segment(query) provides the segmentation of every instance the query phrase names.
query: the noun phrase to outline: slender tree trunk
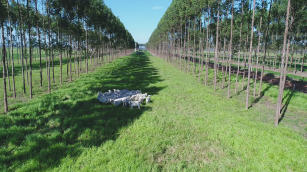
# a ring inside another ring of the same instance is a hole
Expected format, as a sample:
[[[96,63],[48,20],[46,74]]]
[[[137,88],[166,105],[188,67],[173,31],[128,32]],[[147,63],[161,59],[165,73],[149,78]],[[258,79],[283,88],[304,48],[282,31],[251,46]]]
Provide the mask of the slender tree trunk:
[[[15,77],[15,73],[14,73],[15,71],[14,60],[13,39],[12,25],[9,10],[8,12],[8,18],[10,27],[9,31],[10,29],[10,41],[11,57],[12,73],[12,77],[13,91],[13,95],[15,99],[16,97],[16,92]],[[7,8],[9,8],[9,4],[8,0],[7,1]],[[17,56],[18,58],[18,55]]]
[[[214,91],[216,91],[217,77],[217,65],[218,51],[219,45],[218,47],[219,41],[219,19],[220,21],[219,17],[220,11],[219,2],[221,1],[216,2],[218,3],[218,9],[217,18],[216,33],[216,42],[214,61]]]
[[[31,25],[29,22],[28,27],[28,31],[29,47],[29,54],[30,70],[30,99],[34,98],[33,97],[32,84],[32,48],[31,33]],[[29,19],[30,17],[29,10],[29,6],[30,0],[27,0],[28,17]]]
[[[259,59],[260,53],[259,55],[260,48],[261,34],[260,35],[262,23],[262,15],[260,18],[260,21],[258,33],[258,43],[256,56],[257,56],[256,64],[256,68],[254,69],[256,69],[255,73],[254,82],[254,88],[253,95],[255,99],[256,96],[256,89],[257,81],[258,69]]]
[[[193,33],[194,31],[193,38],[194,36],[193,41],[193,56],[192,54],[193,62],[193,73],[195,76],[196,72],[196,62],[195,62],[197,57],[196,46],[196,17],[193,21]]]
[[[89,61],[88,58],[88,32],[86,28],[86,50],[84,51],[86,51],[85,55],[86,61],[86,73],[88,73],[88,64],[89,66],[88,61]],[[92,60],[91,58],[91,62],[92,64]]]
[[[205,74],[205,84],[207,87],[208,79],[209,68],[210,58],[210,50],[211,46],[210,48],[209,35],[209,27],[211,19],[211,16],[209,12],[209,4],[208,6],[208,19],[207,23],[206,36],[206,60],[205,69],[206,67],[205,71],[206,69]]]
[[[4,23],[1,23],[2,33],[2,56],[3,72],[3,86],[4,98],[3,96],[4,100],[4,112],[7,113],[8,111],[8,104],[7,95],[6,78],[6,53],[5,40],[5,36],[4,31],[5,33],[4,27]]]
[[[29,78],[28,67],[28,63],[27,50],[26,35],[25,37],[26,33],[26,32],[27,31],[23,30],[23,34],[24,48],[25,62],[25,67],[27,82],[28,87],[29,85]]]
[[[42,88],[43,84],[43,76],[42,65],[42,61],[41,46],[41,42],[40,29],[37,21],[36,26],[37,30],[38,46],[39,61],[40,63],[40,85]],[[38,9],[38,3],[37,1],[39,0],[35,0],[36,14],[39,14]]]
[[[70,66],[69,70],[70,76],[70,83],[72,80],[72,53],[73,47],[72,49],[73,44],[72,46],[72,41],[71,36],[69,36],[69,40],[71,48],[69,52],[69,62]]]
[[[289,21],[290,9],[291,0],[288,0],[287,11],[285,27],[284,37],[283,42],[282,59],[280,73],[280,78],[279,91],[279,95],[278,95],[276,111],[275,117],[275,121],[274,123],[276,127],[279,123],[280,116],[282,103],[284,89],[287,67],[288,56],[289,46],[289,42],[288,44],[287,51],[286,48],[289,25]]]
[[[223,54],[221,66],[222,68],[222,83],[221,87],[223,90],[225,83],[225,76],[226,70],[224,70],[225,68],[224,69],[224,64],[226,53],[226,38],[224,34],[223,38],[224,36],[223,43]]]
[[[51,56],[52,70],[52,80],[55,85],[55,75],[54,62],[55,57],[54,50],[51,46]]]
[[[20,34],[21,50],[21,55],[22,71],[22,75],[23,87],[23,91],[25,95],[26,93],[26,89],[25,74],[25,70],[24,65],[25,67],[24,60],[24,56],[25,58],[24,52],[23,37],[23,32],[21,29]]]
[[[237,63],[237,70],[236,79],[235,90],[235,94],[237,94],[238,86],[238,79],[240,71],[240,60],[241,56],[242,44],[242,35],[243,19],[244,13],[243,2],[242,4],[242,21],[240,25],[240,29],[239,34],[240,35],[239,42],[239,48]]]
[[[47,5],[46,11],[47,9],[48,23],[49,30],[48,35],[48,58],[49,56],[48,61],[47,71],[48,79],[48,92],[51,93],[51,85],[50,70],[50,63],[52,56],[51,58],[52,54],[51,39],[51,24],[49,10],[49,5],[47,1],[46,7]]]
[[[69,63],[70,65],[69,58],[69,52],[66,48],[66,51],[63,52],[66,54],[66,80],[68,80],[69,76]]]
[[[9,91],[12,91],[10,78],[9,67],[10,55],[11,57],[10,51],[8,51],[6,55],[6,59],[7,57],[6,62],[6,74],[8,81],[8,83]],[[8,38],[9,38],[9,34],[7,31],[6,36]],[[8,30],[8,27],[7,28]]]
[[[304,72],[304,64],[305,54],[307,49],[305,46],[304,53],[302,53],[301,67],[301,72]]]
[[[261,76],[260,77],[259,90],[258,95],[261,96],[262,88],[263,79],[264,73],[264,66],[266,61],[267,47],[268,36],[269,28],[270,18],[271,14],[272,0],[270,2],[270,4],[268,18],[268,20],[266,24],[266,28],[264,40],[265,41],[264,46],[264,56],[262,62]]]
[[[251,31],[250,46],[249,50],[248,67],[248,78],[246,94],[246,104],[245,108],[248,109],[249,107],[249,99],[250,85],[250,81],[252,65],[251,60],[252,56],[253,40],[253,34],[254,24],[255,8],[255,0],[253,0],[253,13],[252,20]]]
[[[232,46],[233,30],[233,12],[234,4],[234,0],[232,0],[231,13],[231,29],[230,36],[229,51],[228,69],[229,70],[228,77],[228,93],[227,97],[230,98],[230,94],[231,82],[231,68],[232,52]]]
[[[204,42],[205,42],[200,36],[199,41],[199,54],[200,58],[199,61],[200,69],[198,73],[199,73],[199,78],[198,76],[199,82],[203,74],[204,64]],[[200,17],[199,22],[200,20],[199,26],[200,24],[200,34],[201,32],[203,36],[204,34],[204,29],[202,27],[202,20]]]
[[[62,86],[63,82],[63,67],[62,60],[63,56],[62,45],[62,33],[60,33],[60,40],[61,44],[60,51],[60,83]]]

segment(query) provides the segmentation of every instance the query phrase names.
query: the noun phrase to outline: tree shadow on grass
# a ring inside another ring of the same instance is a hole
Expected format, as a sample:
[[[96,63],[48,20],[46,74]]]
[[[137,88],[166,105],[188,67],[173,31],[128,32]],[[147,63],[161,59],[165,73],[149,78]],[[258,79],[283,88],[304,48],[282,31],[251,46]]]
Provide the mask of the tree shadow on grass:
[[[0,116],[0,171],[14,171],[22,168],[23,171],[40,171],[54,168],[60,164],[61,159],[68,157],[74,158],[79,156],[85,148],[99,146],[109,140],[116,140],[119,134],[121,128],[128,126],[141,116],[146,111],[152,110],[149,106],[145,106],[140,109],[131,109],[124,107],[115,107],[112,105],[106,105],[99,102],[96,97],[98,91],[106,91],[110,89],[138,89],[153,95],[157,93],[164,88],[151,85],[161,80],[156,69],[151,64],[148,57],[143,52],[142,54],[120,59],[104,68],[100,69],[96,72],[84,76],[70,85],[49,95],[44,96],[36,101],[32,101],[26,106],[16,110],[5,116]]]
[[[285,103],[281,110],[281,116],[278,123],[279,123],[284,119],[286,112],[288,108],[288,104],[289,105],[292,98],[294,96],[295,90],[290,90],[292,91],[289,91],[285,97],[284,96],[283,101],[285,101]]]
[[[267,85],[267,87],[263,90],[261,92],[259,96],[255,99],[254,99],[252,103],[249,107],[250,108],[254,106],[256,104],[263,98],[265,94],[273,85]]]

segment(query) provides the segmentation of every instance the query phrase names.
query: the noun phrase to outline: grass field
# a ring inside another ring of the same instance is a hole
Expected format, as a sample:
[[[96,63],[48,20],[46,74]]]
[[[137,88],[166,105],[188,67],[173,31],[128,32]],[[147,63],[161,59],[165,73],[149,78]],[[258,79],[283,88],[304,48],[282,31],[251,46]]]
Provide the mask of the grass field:
[[[28,75],[25,71],[26,89],[26,94],[23,93],[22,69],[21,63],[18,64],[16,58],[15,63],[15,76],[16,92],[17,96],[15,99],[13,96],[13,89],[11,71],[11,66],[9,69],[11,86],[11,90],[9,90],[9,84],[7,79],[7,83],[8,99],[9,109],[14,109],[16,103],[23,103],[28,101],[30,97],[29,92],[29,81],[28,83],[29,75],[29,63],[28,66]],[[46,64],[45,57],[42,58],[43,85],[41,88],[40,83],[40,65],[38,60],[33,61],[32,72],[33,92],[34,98],[41,95],[47,93],[48,89],[48,81]],[[54,79],[53,81],[53,75],[51,63],[50,75],[51,79],[51,91],[55,90],[61,87],[60,80],[60,62],[59,57],[55,55],[54,64]],[[69,60],[65,57],[62,62],[63,66],[63,84],[69,83],[71,77],[67,75],[67,67],[69,71],[69,66],[66,65],[69,64]],[[104,56],[104,61],[100,61],[98,65],[94,61],[97,59],[93,59],[93,63],[92,64],[89,58],[89,71],[92,71],[103,63],[106,63],[108,56]],[[78,62],[74,63],[74,55],[71,60],[72,64],[72,81],[78,78],[77,72],[75,72],[75,68],[77,68],[77,63]],[[80,64],[82,68],[81,74],[86,72],[86,67],[85,60],[81,58]],[[3,83],[2,66],[0,68],[0,82]],[[0,103],[0,113],[4,112],[3,111],[3,103]],[[3,90],[3,84],[0,84],[0,90]],[[0,94],[0,99],[3,100],[3,94]]]
[[[153,57],[148,54],[137,55],[133,55],[119,59],[98,69],[94,72],[83,76],[72,83],[66,84],[51,94],[38,97],[5,115],[0,115],[0,171],[177,171],[300,171],[306,171],[307,142],[303,135],[307,130],[303,129],[297,132],[287,125],[287,120],[283,121],[279,127],[274,127],[272,121],[265,120],[273,111],[260,106],[246,111],[239,97],[227,100],[223,94],[223,89],[215,92],[210,87],[205,87],[195,78],[180,71],[160,58]],[[145,106],[140,110],[101,104],[96,100],[97,91],[105,91],[112,88],[123,89],[139,89],[152,95],[152,103]],[[289,106],[294,109],[301,108],[303,119],[306,119],[306,110],[296,103],[296,99],[300,103],[306,102],[303,93],[295,93]]]

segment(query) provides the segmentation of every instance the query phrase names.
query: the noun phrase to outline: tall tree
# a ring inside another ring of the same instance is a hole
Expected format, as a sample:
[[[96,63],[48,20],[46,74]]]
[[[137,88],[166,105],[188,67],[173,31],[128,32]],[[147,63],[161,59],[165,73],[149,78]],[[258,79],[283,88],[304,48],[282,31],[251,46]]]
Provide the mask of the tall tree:
[[[280,72],[280,77],[279,92],[277,102],[275,118],[274,124],[277,126],[279,122],[281,111],[282,102],[284,90],[285,81],[286,79],[287,66],[288,58],[289,44],[289,42],[287,47],[287,43],[288,37],[289,24],[290,8],[291,4],[291,0],[288,0],[287,10],[285,28],[283,42],[282,58]]]
[[[218,70],[217,66],[218,60],[218,53],[219,45],[218,47],[219,41],[219,24],[220,18],[219,20],[220,16],[220,7],[219,2],[221,1],[217,1],[218,6],[217,11],[217,17],[216,32],[216,41],[215,48],[214,63],[214,91],[216,90],[217,78],[217,71],[218,73],[217,69]]]
[[[6,55],[7,57],[6,51],[5,32],[4,23],[6,19],[7,15],[6,8],[6,2],[2,0],[0,0],[0,22],[2,34],[2,56],[3,74],[3,88],[4,98],[3,96],[4,104],[4,112],[7,113],[8,111],[7,91],[6,78]]]
[[[252,17],[251,30],[250,45],[249,50],[248,67],[248,78],[246,94],[246,104],[245,108],[248,109],[249,107],[249,100],[250,84],[251,73],[252,65],[252,59],[253,43],[254,24],[255,12],[255,0],[253,0],[253,12]]]
[[[231,27],[230,36],[229,51],[228,70],[229,70],[228,75],[228,93],[227,97],[230,98],[230,94],[231,82],[231,71],[232,73],[231,69],[232,53],[232,49],[233,33],[233,20],[234,16],[233,18],[234,12],[234,0],[232,0],[231,9]]]

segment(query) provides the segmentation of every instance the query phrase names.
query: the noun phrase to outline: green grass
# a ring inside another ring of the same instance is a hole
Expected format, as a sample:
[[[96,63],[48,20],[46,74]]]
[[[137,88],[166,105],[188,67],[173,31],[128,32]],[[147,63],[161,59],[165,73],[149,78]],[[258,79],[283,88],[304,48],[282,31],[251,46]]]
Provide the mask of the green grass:
[[[307,158],[306,139],[291,129],[284,126],[274,127],[272,123],[268,123],[257,120],[254,116],[261,116],[263,112],[255,107],[245,112],[244,107],[236,98],[228,100],[218,92],[216,93],[209,87],[205,87],[194,78],[181,72],[161,59],[144,54],[140,56],[133,55],[119,59],[103,67],[52,93],[33,100],[24,106],[0,117],[0,171],[180,171],[302,171],[306,171]],[[152,95],[153,102],[139,110],[100,104],[96,99],[97,91],[105,91],[113,88],[139,89]]]
[[[286,89],[285,88],[284,93],[282,113],[283,117],[282,120],[281,125],[286,126],[294,130],[302,135],[307,139],[307,105],[307,94],[303,93],[303,92]],[[254,80],[251,78],[250,91],[250,96],[249,103],[252,108],[257,108],[262,111],[261,115],[254,115],[254,118],[263,122],[270,122],[274,121],[274,113],[275,115],[277,96],[278,98],[279,85],[273,85],[269,83],[264,82],[262,88],[260,96],[253,97],[254,84]],[[238,91],[235,95],[235,79],[236,75],[231,75],[231,97],[233,101],[238,101],[238,103],[245,104],[246,98],[246,91],[247,77],[246,75],[243,83],[243,78],[239,74]],[[217,94],[225,98],[227,94],[227,85],[228,75],[225,81],[224,88],[222,88],[222,72],[220,69],[217,76]],[[214,71],[213,69],[209,68],[209,77],[208,82],[209,88],[213,89]],[[259,81],[257,81],[256,88],[256,93],[258,93],[259,87]],[[201,76],[201,82],[203,82],[204,77],[204,71]],[[189,62],[190,69],[193,69],[193,63]],[[200,70],[200,67],[197,63],[196,71]],[[264,75],[272,75],[272,73],[270,72]]]
[[[30,97],[29,92],[29,85],[27,81],[29,75],[29,63],[28,66],[28,77],[25,71],[26,89],[26,94],[23,93],[22,69],[21,64],[18,64],[16,59],[15,61],[15,79],[17,99],[13,97],[13,88],[11,72],[11,68],[9,69],[11,86],[11,91],[9,88],[9,84],[7,79],[7,83],[8,99],[9,109],[14,109],[16,104],[21,103],[27,102]],[[36,97],[46,93],[48,90],[48,85],[45,56],[43,58],[42,62],[43,80],[43,85],[44,86],[40,87],[40,67],[39,61],[33,61],[32,76],[33,92],[33,96]],[[55,79],[53,83],[53,78],[52,67],[50,63],[51,69],[50,68],[51,75],[50,73],[51,81],[51,91],[55,90],[61,87],[60,80],[60,61],[58,56],[55,56],[54,63],[54,69]],[[70,63],[66,57],[63,60],[63,84],[69,83],[70,78],[67,74],[67,63]],[[89,58],[89,72],[94,70],[103,63],[106,63],[108,57],[106,55],[103,62],[99,62],[99,64],[95,64],[95,59],[93,59],[93,65]],[[74,71],[75,68],[77,68],[77,61],[74,65],[74,55],[72,58],[72,80],[78,79],[78,75]],[[80,63],[82,69],[81,73],[85,73],[86,69],[85,60],[83,59]],[[2,65],[0,68],[0,82],[3,83],[2,70]],[[4,112],[3,111],[3,103],[0,103],[0,113]],[[3,84],[0,84],[0,90],[3,90]],[[0,94],[0,99],[3,100],[3,94]]]

